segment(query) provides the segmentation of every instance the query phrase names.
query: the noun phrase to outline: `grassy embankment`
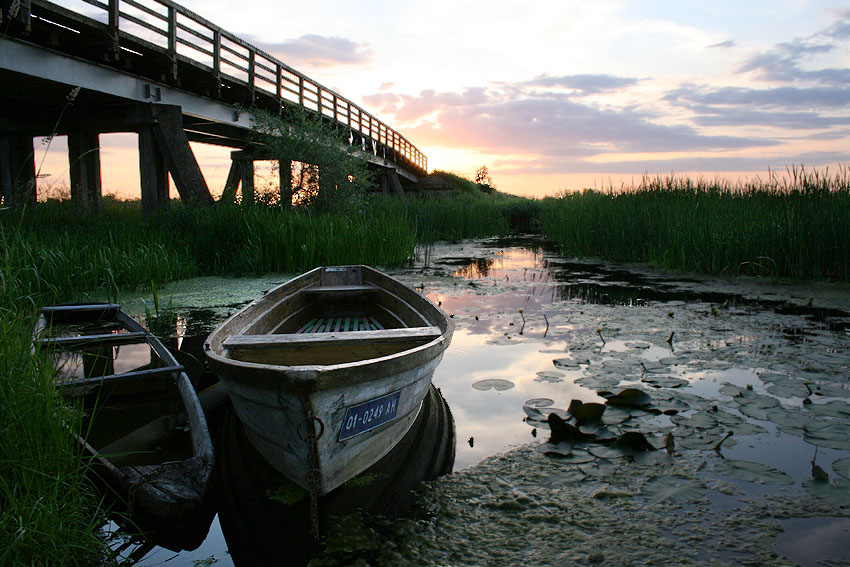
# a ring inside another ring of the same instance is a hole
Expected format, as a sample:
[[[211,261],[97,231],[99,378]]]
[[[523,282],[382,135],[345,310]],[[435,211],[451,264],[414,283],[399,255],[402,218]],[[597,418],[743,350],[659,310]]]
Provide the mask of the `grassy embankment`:
[[[747,275],[773,278],[850,280],[850,168],[841,168],[832,176],[825,172],[792,169],[786,178],[735,184],[691,180],[683,177],[647,178],[638,185],[617,191],[568,193],[541,201],[541,222],[544,235],[558,243],[564,254],[635,263],[646,263],[667,269],[733,275]]]

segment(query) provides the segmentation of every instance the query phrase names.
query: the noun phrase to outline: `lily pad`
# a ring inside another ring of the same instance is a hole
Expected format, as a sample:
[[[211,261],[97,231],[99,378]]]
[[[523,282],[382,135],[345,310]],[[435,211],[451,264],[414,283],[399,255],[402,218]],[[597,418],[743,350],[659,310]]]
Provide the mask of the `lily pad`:
[[[811,496],[825,500],[835,506],[850,506],[850,480],[843,478],[836,479],[833,485],[827,481],[810,478],[802,482],[804,490]]]
[[[574,447],[571,453],[567,455],[558,457],[558,463],[583,465],[593,462],[598,459],[583,448],[576,448]]]
[[[832,467],[833,471],[838,475],[846,479],[850,480],[850,458],[842,458],[844,459],[839,459],[833,462]]]
[[[534,398],[525,401],[524,405],[534,408],[549,407],[554,404],[554,400],[547,398]]]
[[[804,398],[810,395],[808,391],[803,384],[795,385],[775,384],[767,388],[768,392],[778,397],[787,398],[795,397]]]
[[[588,452],[593,455],[605,459],[615,459],[624,458],[629,455],[631,451],[620,449],[612,446],[598,445],[593,445],[587,448]]]
[[[587,477],[584,473],[577,469],[564,471],[540,480],[540,485],[553,488],[559,487],[565,484],[577,483],[582,481]]]
[[[599,403],[582,403],[573,409],[572,414],[580,424],[595,422],[599,421],[605,412],[606,406]]]
[[[512,388],[516,385],[511,381],[500,379],[486,379],[484,380],[480,380],[472,384],[472,387],[477,390],[484,391],[492,389],[499,391],[507,390]]]
[[[655,388],[679,388],[690,383],[686,380],[669,376],[659,375],[648,375],[642,379],[642,382],[646,383]]]
[[[603,423],[610,425],[615,425],[620,424],[632,418],[629,410],[625,407],[612,406],[607,408],[602,418]]]
[[[653,502],[668,501],[676,503],[683,503],[697,500],[703,497],[706,491],[706,486],[703,482],[670,475],[664,475],[653,478],[645,483],[642,488],[642,495]]]
[[[677,445],[684,449],[697,450],[713,450],[725,435],[722,431],[714,431],[710,433],[704,433],[696,435],[683,435],[677,438]],[[723,443],[722,447],[729,447],[736,444],[735,438],[728,438]]]
[[[814,421],[807,423],[804,427],[804,440],[819,446],[842,450],[850,450],[850,424],[843,423],[832,421]]]
[[[791,476],[784,472],[769,466],[760,463],[749,461],[728,459],[723,462],[715,465],[713,469],[716,473],[736,479],[744,481],[770,485],[787,485],[794,484],[794,480]]]
[[[627,388],[617,394],[607,398],[607,403],[612,405],[630,407],[639,407],[647,405],[652,401],[651,396],[642,390],[634,388]]]
[[[808,411],[823,416],[839,417],[842,418],[850,417],[850,405],[846,402],[837,400],[833,400],[822,404],[818,403],[814,403],[807,406]]]
[[[570,358],[562,358],[558,359],[554,359],[553,363],[555,367],[565,369],[572,370],[579,369],[582,364],[588,365],[589,363],[588,359],[582,360],[578,360]]]
[[[551,456],[567,456],[572,452],[574,445],[574,441],[561,441],[556,443],[548,442],[538,445],[537,450],[542,453]]]
[[[643,433],[636,431],[631,431],[622,434],[614,443],[612,447],[621,450],[625,450],[631,452],[636,452],[653,451],[657,449],[649,443]]]
[[[586,437],[578,428],[568,423],[556,413],[550,413],[547,420],[551,431],[549,442],[556,444],[562,441],[567,441],[573,443]]]
[[[540,382],[544,382],[555,383],[562,382],[565,375],[563,373],[554,371],[541,371],[537,373],[537,378],[534,380]]]
[[[670,418],[672,422],[678,425],[695,429],[710,429],[715,427],[719,424],[717,420],[710,412],[700,411],[701,412],[696,412],[689,416],[681,415],[675,415]]]

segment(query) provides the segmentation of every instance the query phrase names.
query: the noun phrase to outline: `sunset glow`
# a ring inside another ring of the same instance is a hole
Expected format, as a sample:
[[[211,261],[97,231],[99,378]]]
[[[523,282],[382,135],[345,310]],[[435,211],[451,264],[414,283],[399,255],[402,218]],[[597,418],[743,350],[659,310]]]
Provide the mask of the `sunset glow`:
[[[850,159],[850,10],[838,3],[815,0],[691,3],[665,1],[537,2],[520,7],[508,1],[403,3],[326,1],[282,4],[268,0],[247,0],[249,9],[237,10],[222,0],[183,0],[181,4],[261,48],[370,111],[395,128],[428,156],[429,169],[449,170],[470,177],[485,163],[499,190],[535,196],[610,184],[617,186],[647,174],[721,175],[733,180],[801,164],[809,168],[836,167]],[[134,197],[139,195],[134,135],[102,136],[104,192]],[[192,145],[213,194],[220,194],[229,165],[229,149]],[[36,144],[37,161],[51,184],[67,183],[67,158],[59,138],[44,157],[45,146]]]

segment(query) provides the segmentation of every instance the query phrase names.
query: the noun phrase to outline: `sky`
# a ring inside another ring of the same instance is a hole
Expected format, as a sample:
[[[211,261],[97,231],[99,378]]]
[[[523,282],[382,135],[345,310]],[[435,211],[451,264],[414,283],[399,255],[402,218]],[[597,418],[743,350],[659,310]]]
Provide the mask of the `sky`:
[[[243,0],[236,10],[231,0],[181,0],[181,4],[360,105],[396,129],[428,156],[428,168],[452,171],[471,178],[485,164],[498,190],[539,197],[584,188],[628,185],[645,174],[744,179],[795,166],[835,170],[850,163],[850,7],[837,1],[798,0],[685,2],[677,1],[572,1],[430,0],[426,2],[315,0],[308,2]],[[138,180],[121,161],[135,148],[135,136],[102,135],[104,191],[138,192]],[[213,193],[220,193],[227,171],[229,150],[193,145]],[[53,168],[51,184],[62,180],[61,160],[52,156],[44,162]],[[53,154],[63,148],[58,140]]]

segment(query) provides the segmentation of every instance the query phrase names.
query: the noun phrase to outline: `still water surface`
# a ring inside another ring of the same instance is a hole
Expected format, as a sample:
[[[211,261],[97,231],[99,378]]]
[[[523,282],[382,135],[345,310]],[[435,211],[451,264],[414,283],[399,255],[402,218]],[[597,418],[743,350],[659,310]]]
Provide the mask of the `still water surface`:
[[[662,446],[665,433],[698,445],[695,439],[722,434],[735,423],[739,433],[723,443],[724,458],[756,462],[790,475],[798,493],[804,480],[811,477],[813,459],[834,478],[834,488],[850,490],[850,471],[838,470],[850,453],[850,447],[839,440],[813,444],[804,427],[809,418],[849,428],[850,328],[850,287],[825,284],[809,285],[673,275],[640,268],[566,259],[530,238],[441,244],[421,250],[414,266],[389,272],[439,304],[456,322],[455,336],[432,380],[451,406],[457,433],[456,471],[467,470],[486,458],[528,443],[541,444],[549,435],[545,425],[532,419],[535,405],[545,412],[553,408],[567,409],[571,401],[605,402],[599,394],[634,386],[651,392],[659,405],[671,411],[643,418],[641,429],[653,445]],[[160,297],[170,298],[180,315],[176,333],[185,340],[206,335],[218,322],[265,290],[289,278],[275,275],[248,279],[203,278],[178,282],[160,291]],[[216,520],[205,543],[197,550],[179,554],[155,548],[139,565],[233,565]],[[805,523],[805,536],[780,538],[780,552],[804,565],[816,565],[819,558],[793,548],[816,536],[830,541],[828,559],[850,562],[850,550],[829,535],[845,533],[831,524],[818,532],[816,524]],[[778,492],[777,485],[756,476],[756,482],[725,478],[749,497]],[[702,428],[684,419],[697,413],[719,409],[735,417]],[[126,310],[140,316],[152,300],[148,293],[120,298]],[[734,506],[734,498],[717,494],[713,500],[717,507]],[[791,521],[785,525],[790,534],[802,534],[804,529]],[[802,382],[825,388],[811,396]],[[711,447],[719,440],[713,437],[706,440]]]

